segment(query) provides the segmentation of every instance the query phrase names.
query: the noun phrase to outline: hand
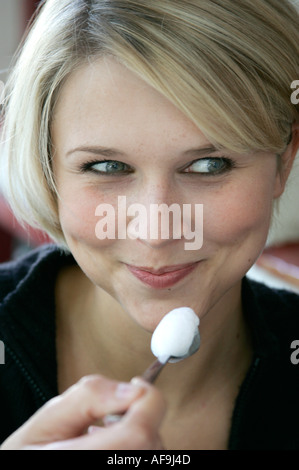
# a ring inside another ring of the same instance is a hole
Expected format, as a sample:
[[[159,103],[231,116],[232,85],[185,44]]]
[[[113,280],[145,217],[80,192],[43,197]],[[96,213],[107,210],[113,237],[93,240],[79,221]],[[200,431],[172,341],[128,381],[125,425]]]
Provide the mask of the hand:
[[[163,449],[159,435],[159,428],[165,412],[165,404],[159,391],[151,385],[138,378],[129,383],[119,383],[98,375],[86,376],[62,394],[52,399],[41,408],[22,426],[8,438],[1,446],[1,450],[120,450],[158,450]],[[107,427],[94,426],[98,420],[111,413],[120,413],[127,411],[120,421]]]

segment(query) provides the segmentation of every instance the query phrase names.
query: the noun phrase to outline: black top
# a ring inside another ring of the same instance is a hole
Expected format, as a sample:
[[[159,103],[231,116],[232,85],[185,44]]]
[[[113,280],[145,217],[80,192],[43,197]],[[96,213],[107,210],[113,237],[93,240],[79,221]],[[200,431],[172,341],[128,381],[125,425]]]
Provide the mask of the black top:
[[[62,267],[75,263],[72,256],[63,252],[53,245],[49,245],[34,251],[17,261],[0,265],[0,338],[5,346],[5,363],[0,365],[0,443],[23,423],[43,404],[58,393],[55,335],[55,298],[54,291],[57,274]],[[299,339],[299,295],[281,290],[273,290],[263,285],[244,278],[242,286],[242,296],[244,312],[252,333],[254,352],[252,364],[242,385],[235,406],[231,426],[229,449],[260,449],[264,450],[289,449],[299,450],[299,364],[291,362],[291,355],[297,352],[290,347],[292,342]]]

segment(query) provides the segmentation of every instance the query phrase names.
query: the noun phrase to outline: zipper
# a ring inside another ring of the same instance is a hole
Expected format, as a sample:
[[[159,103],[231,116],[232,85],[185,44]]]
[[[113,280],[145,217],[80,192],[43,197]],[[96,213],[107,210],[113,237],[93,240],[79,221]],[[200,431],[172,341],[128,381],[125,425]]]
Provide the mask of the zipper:
[[[47,399],[45,395],[38,385],[35,382],[20,360],[16,355],[11,349],[10,347],[6,345],[4,350],[8,352],[15,363],[19,368],[27,381],[35,392],[39,398],[41,400],[42,404],[46,402]]]

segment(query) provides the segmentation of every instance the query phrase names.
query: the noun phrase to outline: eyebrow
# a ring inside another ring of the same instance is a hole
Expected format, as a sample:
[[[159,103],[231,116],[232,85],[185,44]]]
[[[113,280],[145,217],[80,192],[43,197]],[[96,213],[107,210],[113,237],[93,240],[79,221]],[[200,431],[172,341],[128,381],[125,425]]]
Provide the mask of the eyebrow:
[[[116,149],[97,146],[81,146],[67,152],[66,155],[67,156],[71,155],[72,153],[79,152],[91,153],[96,155],[100,155],[104,156],[111,157],[118,155],[123,155],[124,157],[125,153],[121,151]]]
[[[67,157],[72,154],[76,152],[82,152],[89,153],[100,156],[99,155],[107,157],[126,156],[126,154],[120,150],[112,148],[108,148],[99,146],[81,146],[68,151],[66,154]],[[210,146],[189,149],[182,153],[182,155],[187,156],[200,156],[206,154],[214,153],[219,151],[219,149],[212,145],[208,145]]]
[[[183,155],[190,155],[199,156],[203,155],[208,154],[219,152],[220,149],[216,147],[213,145],[208,145],[210,146],[196,148],[188,149],[187,151],[183,152]]]

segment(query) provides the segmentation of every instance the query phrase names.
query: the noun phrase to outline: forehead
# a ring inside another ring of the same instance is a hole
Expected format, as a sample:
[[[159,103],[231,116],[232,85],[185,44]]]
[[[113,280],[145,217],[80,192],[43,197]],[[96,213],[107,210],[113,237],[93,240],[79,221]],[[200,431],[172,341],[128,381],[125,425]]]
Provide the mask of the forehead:
[[[55,110],[52,126],[53,140],[66,141],[71,140],[74,145],[74,138],[78,144],[87,143],[100,144],[93,141],[105,139],[104,145],[112,145],[116,138],[123,139],[123,143],[129,139],[134,139],[136,144],[146,143],[149,138],[153,146],[153,134],[158,138],[167,137],[168,142],[174,142],[195,139],[198,146],[198,139],[208,142],[200,131],[185,115],[160,93],[131,71],[113,59],[105,57],[89,64],[84,64],[71,75],[62,87]]]

